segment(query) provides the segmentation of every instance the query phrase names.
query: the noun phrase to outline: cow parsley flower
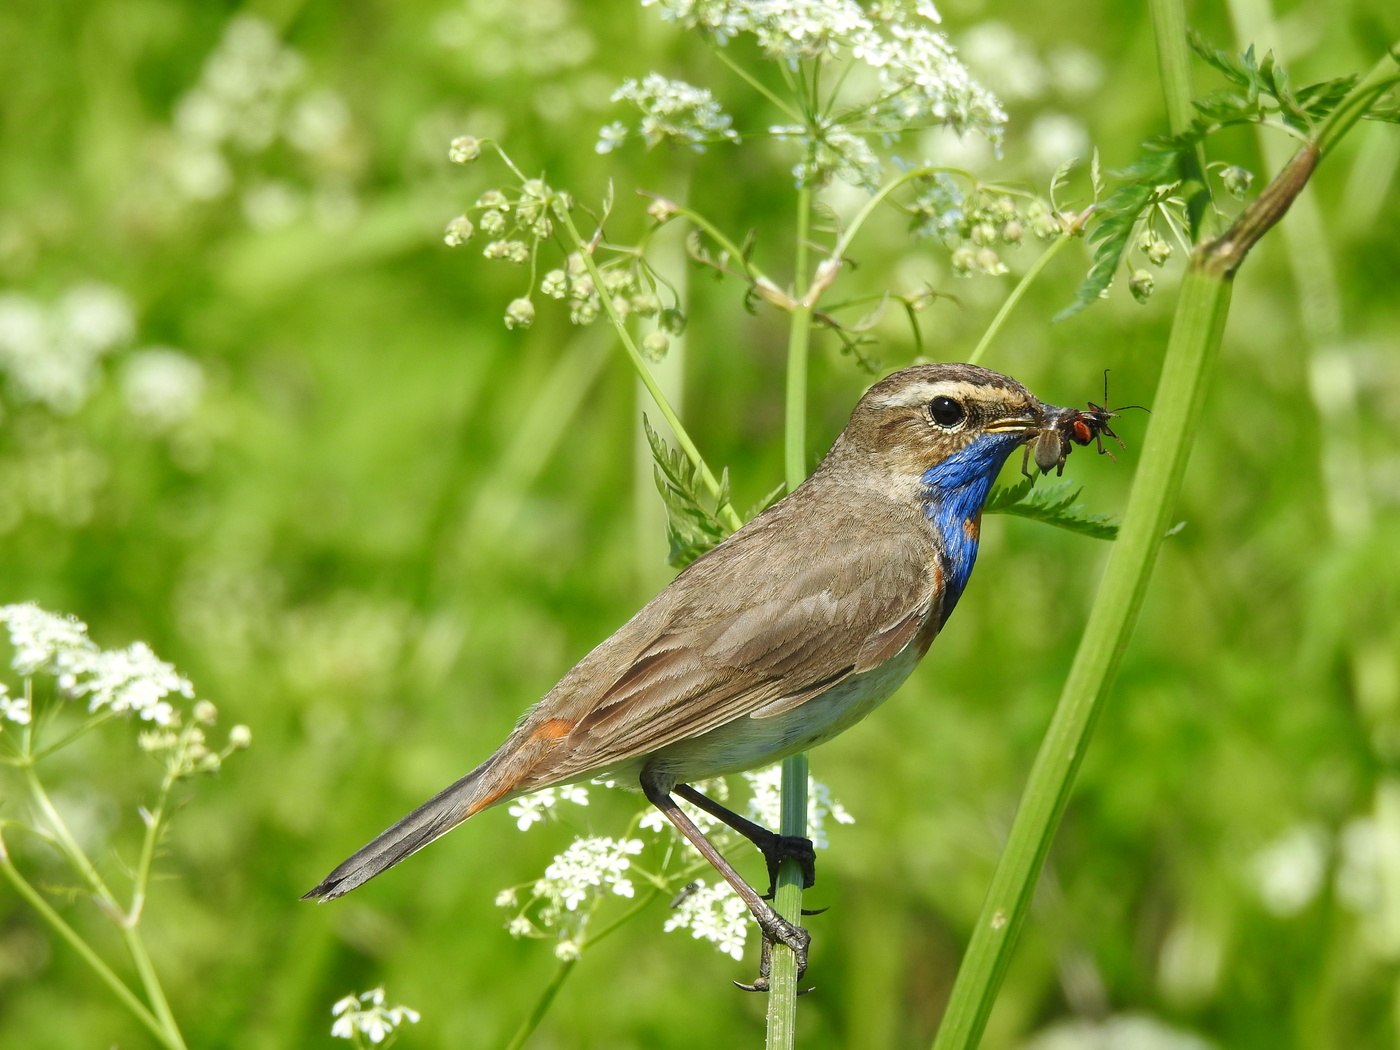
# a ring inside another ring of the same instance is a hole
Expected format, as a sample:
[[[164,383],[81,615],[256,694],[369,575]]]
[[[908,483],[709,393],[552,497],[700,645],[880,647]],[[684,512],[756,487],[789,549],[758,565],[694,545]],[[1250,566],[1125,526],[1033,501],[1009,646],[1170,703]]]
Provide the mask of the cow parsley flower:
[[[334,1020],[331,1030],[331,1037],[357,1041],[362,1035],[375,1045],[385,1042],[397,1029],[406,1023],[419,1023],[419,1012],[403,1005],[384,1007],[385,993],[381,986],[367,992],[348,995],[337,1001],[331,1009]]]
[[[588,806],[589,800],[587,788],[581,785],[564,785],[545,788],[531,794],[523,796],[510,804],[507,811],[515,820],[519,830],[524,831],[536,823],[542,822],[558,802],[567,802],[582,806]]]
[[[102,650],[89,639],[86,625],[74,617],[48,612],[31,603],[0,606],[0,622],[14,651],[9,666],[22,678],[53,677],[59,696],[85,701],[89,712],[135,717],[158,728],[140,736],[143,751],[168,753],[179,775],[216,768],[227,754],[247,746],[251,738],[246,727],[235,727],[225,750],[215,752],[207,746],[200,725],[212,725],[218,715],[215,706],[207,701],[196,702],[192,683],[140,641],[118,650]],[[27,721],[31,715],[27,691],[24,699],[8,699],[0,688],[0,716],[12,722]],[[177,697],[190,701],[195,724],[182,727],[182,714],[172,701]]]
[[[629,102],[641,112],[638,130],[649,148],[667,139],[700,151],[708,143],[716,141],[738,142],[738,135],[732,130],[730,117],[722,111],[709,90],[652,72],[641,80],[628,79],[611,96],[612,102]],[[615,122],[605,128],[597,146],[598,152],[609,152],[626,138],[626,129]]]
[[[794,71],[807,66],[836,65],[829,75],[811,75],[811,82],[827,85],[821,98],[797,102],[806,118],[801,124],[770,129],[770,133],[796,140],[803,158],[793,169],[799,185],[820,186],[835,178],[872,190],[884,180],[884,167],[875,146],[887,150],[903,133],[940,125],[961,133],[977,131],[999,146],[1007,116],[996,96],[973,78],[940,28],[938,11],[924,0],[886,0],[866,8],[851,0],[643,0],[644,6],[657,6],[664,18],[704,33],[719,47],[744,34],[751,35],[765,55]],[[664,129],[668,95],[663,86],[677,84],[653,73],[642,81],[628,80],[613,99],[633,101],[643,113],[642,131],[650,144],[673,133]],[[693,146],[721,132],[723,138],[735,138],[726,116],[722,125],[678,128]],[[614,122],[603,129],[597,148],[602,153],[617,147],[626,137],[626,127]],[[682,84],[677,99],[695,99],[700,90]],[[720,113],[706,91],[702,104]]]
[[[727,884],[706,885],[702,879],[688,887],[664,925],[665,932],[688,929],[694,938],[710,941],[723,953],[741,961],[751,917],[746,906]]]
[[[620,896],[633,897],[635,890],[626,873],[630,865],[630,857],[641,852],[644,844],[638,839],[615,839],[608,837],[579,838],[562,854],[557,856],[534,886],[535,895],[556,900],[568,911],[576,911],[583,902],[593,895],[608,891]]]

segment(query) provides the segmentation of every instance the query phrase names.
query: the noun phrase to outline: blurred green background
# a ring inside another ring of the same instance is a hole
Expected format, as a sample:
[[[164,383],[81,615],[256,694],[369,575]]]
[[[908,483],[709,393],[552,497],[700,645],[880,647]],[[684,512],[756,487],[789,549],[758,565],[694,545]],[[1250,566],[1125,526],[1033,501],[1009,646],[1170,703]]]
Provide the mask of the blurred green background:
[[[468,1047],[503,1043],[557,967],[547,945],[507,937],[494,893],[534,877],[574,833],[561,825],[521,835],[503,812],[489,814],[348,899],[318,908],[297,900],[335,861],[489,753],[524,708],[666,581],[664,519],[638,433],[645,402],[606,329],[576,329],[547,301],[531,330],[507,332],[501,312],[528,284],[525,272],[442,245],[442,227],[503,173],[447,164],[447,141],[464,132],[500,138],[523,168],[594,202],[615,182],[618,241],[644,227],[638,188],[689,200],[731,232],[756,231],[759,257],[779,274],[792,235],[789,159],[776,152],[592,151],[616,83],[654,69],[714,86],[742,128],[770,123],[701,46],[634,4],[527,0],[221,4],[149,0],[13,1],[0,8],[0,339],[40,330],[59,377],[37,394],[7,375],[0,394],[0,598],[77,614],[108,647],[144,638],[254,738],[177,818],[145,927],[191,1046],[327,1046],[331,1002],[379,983],[424,1014],[399,1046]],[[1308,1047],[1392,1046],[1400,1029],[1400,442],[1396,134],[1361,126],[1243,270],[1178,517],[1059,839],[985,1046]],[[924,667],[877,716],[814,755],[813,770],[857,818],[821,857],[809,995],[799,1004],[800,1040],[809,1047],[927,1046],[1094,592],[1106,546],[1019,519],[989,519],[975,581]],[[1110,169],[1165,127],[1146,11],[1100,0],[1074,5],[959,0],[941,5],[947,32],[1012,113],[1004,158],[979,170],[1042,190],[1057,163],[1097,146]],[[727,986],[753,973],[689,937],[663,934],[663,903],[584,955],[535,1038],[534,1047],[739,1046],[761,1040],[763,1001]],[[739,505],[748,507],[781,480],[783,318],[744,310],[742,287],[691,271],[691,326],[662,371],[707,459],[730,468]],[[1087,266],[1074,245],[1033,289],[985,360],[1058,404],[1098,400],[1109,367],[1113,402],[1151,402],[1181,253],[1140,308],[1123,291],[1065,324],[1050,325]],[[147,1037],[8,889],[0,890],[0,1047],[139,1046]],[[958,281],[939,247],[910,240],[892,215],[857,243],[854,287],[950,292],[921,317],[928,357],[964,357],[1038,247],[1010,254],[1010,277]],[[1300,83],[1370,68],[1397,29],[1389,3],[1289,6],[1274,33],[1237,37],[1227,10],[1202,6],[1192,22],[1220,47],[1277,47]],[[51,777],[94,827],[129,826],[150,774],[121,726],[89,740]],[[821,336],[811,374],[813,463],[872,377]],[[1127,414],[1116,462],[1081,450],[1067,470],[1096,512],[1121,507],[1145,421]],[[908,328],[893,310],[876,330],[884,370],[913,360]],[[599,797],[583,815],[596,834],[619,834],[636,799]],[[1240,132],[1211,149],[1268,177],[1252,136]],[[101,945],[119,948],[89,907],[57,896],[67,916]]]

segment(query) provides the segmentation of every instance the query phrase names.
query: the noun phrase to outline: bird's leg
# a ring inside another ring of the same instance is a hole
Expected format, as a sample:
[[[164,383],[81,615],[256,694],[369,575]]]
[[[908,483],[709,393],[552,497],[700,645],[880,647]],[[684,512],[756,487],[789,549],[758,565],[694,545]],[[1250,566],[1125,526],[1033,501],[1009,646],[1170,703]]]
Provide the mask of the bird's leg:
[[[764,944],[759,976],[752,985],[740,985],[747,990],[766,991],[769,987],[769,963],[772,945],[780,942],[793,951],[799,980],[806,968],[811,935],[804,929],[786,920],[744,880],[678,805],[667,790],[648,771],[643,771],[640,781],[644,794],[696,848],[729,884],[748,908],[759,926]],[[689,791],[688,787],[676,787],[677,792]]]
[[[676,795],[700,808],[742,835],[754,844],[764,856],[770,880],[765,899],[772,899],[776,888],[777,874],[782,861],[786,859],[796,860],[801,867],[804,889],[811,888],[815,880],[815,853],[812,841],[807,837],[779,835],[721,805],[689,785],[679,784],[673,788]]]

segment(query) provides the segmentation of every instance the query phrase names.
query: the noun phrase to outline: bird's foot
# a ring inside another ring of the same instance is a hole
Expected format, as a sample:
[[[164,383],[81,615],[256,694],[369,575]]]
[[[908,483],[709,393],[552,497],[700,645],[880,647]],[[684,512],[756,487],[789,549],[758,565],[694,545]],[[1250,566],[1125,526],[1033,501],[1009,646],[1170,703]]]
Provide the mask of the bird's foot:
[[[811,839],[805,837],[773,834],[771,838],[757,845],[764,857],[770,880],[768,891],[763,898],[772,901],[776,888],[778,871],[783,861],[789,859],[797,861],[802,872],[804,889],[810,889],[815,883],[815,850]]]
[[[762,935],[762,943],[759,975],[752,984],[734,982],[739,989],[755,992],[765,992],[770,990],[770,983],[773,945],[781,943],[793,952],[796,962],[796,976],[799,981],[805,973],[811,937],[807,930],[788,921],[772,910],[765,916],[757,917]],[[813,990],[809,988],[798,991],[799,996]]]

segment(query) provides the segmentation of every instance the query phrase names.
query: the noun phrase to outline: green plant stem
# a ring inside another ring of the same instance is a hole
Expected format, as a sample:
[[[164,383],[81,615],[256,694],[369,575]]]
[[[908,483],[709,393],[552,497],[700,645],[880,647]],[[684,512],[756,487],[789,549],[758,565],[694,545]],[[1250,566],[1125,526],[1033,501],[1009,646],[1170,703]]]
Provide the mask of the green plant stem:
[[[1191,54],[1187,42],[1187,24],[1184,3],[1180,0],[1152,0],[1149,7],[1153,25],[1158,69],[1169,126],[1173,134],[1180,134],[1190,126],[1193,116],[1191,77]],[[1209,207],[1209,186],[1206,176],[1206,156],[1203,142],[1197,142],[1188,160],[1182,161],[1187,182],[1196,184],[1183,190],[1194,225],[1205,224],[1201,232],[1213,232],[1214,212]]]
[[[802,115],[783,98],[770,89],[741,65],[732,59],[726,50],[722,47],[711,49],[711,53],[759,94],[794,123],[801,123]]]
[[[793,491],[806,477],[806,415],[808,362],[813,309],[806,299],[810,252],[811,191],[805,187],[798,190],[793,286],[796,303],[790,314],[785,407],[785,474],[788,490]],[[797,976],[795,955],[780,945],[773,950],[767,1018],[767,1048],[791,1048],[795,1043]],[[785,758],[782,768],[780,834],[806,837],[808,762],[804,753]],[[800,864],[790,858],[780,865],[776,881],[774,903],[779,913],[791,921],[800,923],[803,880]]]
[[[1054,716],[1038,754],[934,1044],[936,1050],[966,1050],[977,1045],[983,1031],[1076,774],[1132,630],[1181,485],[1193,435],[1223,334],[1234,276],[1250,249],[1284,214],[1321,159],[1320,146],[1311,143],[1300,150],[1221,237],[1196,247],[1183,283],[1142,453],[1142,465],[1132,487],[1119,535]],[[1379,94],[1373,74],[1354,88],[1374,101]],[[1362,114],[1342,104],[1348,128]],[[1323,127],[1317,142],[1336,143]]]
[[[700,213],[673,201],[666,201],[676,213],[704,232],[743,268],[744,277],[756,285],[772,284],[760,268],[756,266],[742,249],[720,229]]]
[[[671,428],[683,452],[700,473],[701,479],[712,496],[718,499],[723,491],[720,483],[708,466],[657,382],[610,297],[604,290],[606,285],[590,249],[590,243],[582,238],[569,211],[560,208],[556,213],[564,225],[599,294],[599,299],[639,377],[662,417]],[[727,502],[718,508],[718,513],[732,529],[738,529],[742,524],[742,520],[732,505]]]
[[[530,1014],[526,1018],[506,1046],[506,1050],[517,1050],[524,1046],[547,1012],[558,992],[576,965],[578,960],[564,960],[560,965],[554,976],[542,992]]]
[[[958,977],[936,1043],[936,1050],[975,1047],[979,1041],[1029,907],[1034,888],[1094,726],[1134,624],[1180,485],[1205,383],[1218,348],[1229,301],[1230,285],[1226,277],[1192,268],[1185,280],[1142,454],[1142,461],[1104,577],[1058,706],[1036,760]]]
[[[14,865],[2,841],[0,841],[0,868],[19,895],[60,938],[65,941],[130,1012],[161,1044],[175,1050],[182,1050],[184,1044],[177,1039],[172,1041],[163,1025],[98,955],[76,930],[67,923],[23,876]]]
[[[966,359],[968,363],[978,364],[981,359],[1013,310],[1030,287],[1049,263],[1073,238],[1068,233],[1062,233],[1046,248],[1022,277],[1000,308],[970,355]]]
[[[26,782],[32,796],[49,825],[54,839],[69,862],[86,882],[101,908],[115,923],[126,946],[163,1033],[163,1043],[184,1050],[185,1044],[148,951],[130,913],[123,910],[112,892],[80,846],[40,782],[32,764],[24,769]]]

